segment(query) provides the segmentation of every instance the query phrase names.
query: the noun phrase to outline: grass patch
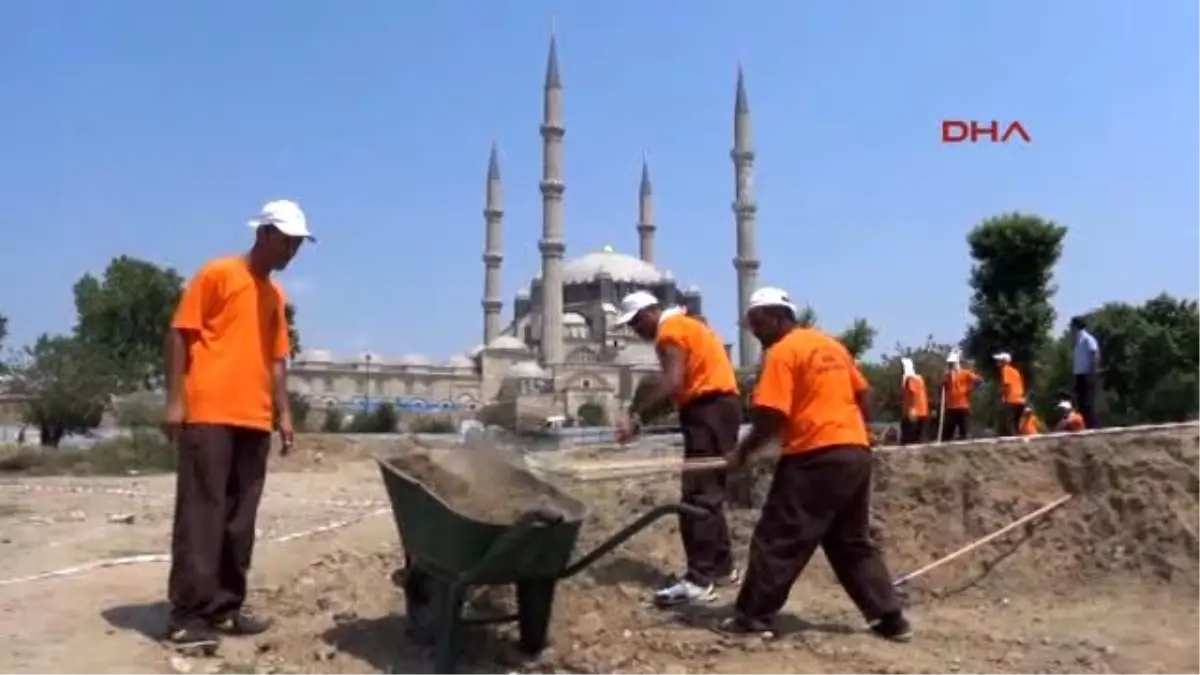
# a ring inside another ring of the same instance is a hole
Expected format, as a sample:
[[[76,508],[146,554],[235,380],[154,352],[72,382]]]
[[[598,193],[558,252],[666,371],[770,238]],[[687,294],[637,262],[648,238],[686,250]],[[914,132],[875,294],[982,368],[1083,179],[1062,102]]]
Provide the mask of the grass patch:
[[[173,472],[177,465],[176,450],[159,431],[152,429],[136,429],[130,435],[101,441],[87,448],[65,447],[56,448],[36,447],[23,447],[0,451],[0,474],[12,474],[30,476],[70,475],[75,476],[128,475],[132,472],[143,474]]]

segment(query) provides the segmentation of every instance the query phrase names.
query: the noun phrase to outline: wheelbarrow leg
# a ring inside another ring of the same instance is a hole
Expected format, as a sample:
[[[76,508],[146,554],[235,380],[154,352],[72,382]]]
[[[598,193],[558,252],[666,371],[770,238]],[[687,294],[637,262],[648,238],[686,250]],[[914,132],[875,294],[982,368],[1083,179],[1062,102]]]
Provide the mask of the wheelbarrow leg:
[[[557,579],[520,581],[516,585],[518,611],[519,647],[528,654],[536,654],[545,648],[552,611]]]
[[[456,584],[448,584],[439,609],[441,614],[440,621],[440,628],[435,649],[435,673],[454,673],[462,613],[467,587]]]

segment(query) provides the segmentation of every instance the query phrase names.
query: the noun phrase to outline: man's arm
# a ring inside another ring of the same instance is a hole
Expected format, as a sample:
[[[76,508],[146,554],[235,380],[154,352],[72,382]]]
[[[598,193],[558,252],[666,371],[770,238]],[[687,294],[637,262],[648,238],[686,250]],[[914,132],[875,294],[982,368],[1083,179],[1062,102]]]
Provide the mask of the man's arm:
[[[789,353],[775,346],[764,357],[762,368],[752,396],[750,413],[751,431],[742,439],[733,455],[731,463],[736,466],[742,464],[750,454],[757,451],[783,431],[794,400],[795,377],[788,359]]]
[[[751,421],[751,429],[739,444],[738,452],[741,457],[746,457],[759,450],[771,440],[781,433],[786,423],[787,418],[782,412],[773,408],[761,406],[751,407],[750,415]]]
[[[171,327],[167,332],[164,347],[165,361],[164,370],[167,399],[167,404],[178,406],[183,404],[183,384],[187,363],[187,346],[188,340],[183,329]]]
[[[272,352],[273,361],[271,370],[272,374],[272,385],[274,404],[279,416],[280,429],[288,432],[292,431],[292,414],[287,386],[287,361],[290,354],[291,347],[286,318],[286,300],[282,290],[277,287],[278,299],[275,326],[275,337]]]
[[[662,371],[662,376],[658,379],[657,383],[638,404],[635,409],[632,405],[629,411],[631,417],[638,419],[645,413],[656,409],[672,397],[677,390],[682,386],[684,372],[684,361],[682,352],[677,346],[663,345],[656,348]]]

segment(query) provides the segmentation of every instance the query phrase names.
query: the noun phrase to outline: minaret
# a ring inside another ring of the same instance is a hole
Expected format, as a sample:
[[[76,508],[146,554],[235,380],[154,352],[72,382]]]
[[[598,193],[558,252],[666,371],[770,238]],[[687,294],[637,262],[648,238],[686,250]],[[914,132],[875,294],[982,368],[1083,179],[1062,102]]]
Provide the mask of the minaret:
[[[487,345],[500,335],[501,326],[502,296],[501,264],[503,259],[502,248],[502,225],[503,207],[502,186],[496,146],[493,142],[490,154],[487,171],[485,207],[483,213],[485,224],[485,250],[482,257],[485,267],[484,294],[482,305],[484,317],[483,336],[483,344]]]
[[[751,294],[757,289],[760,263],[757,254],[755,227],[757,207],[753,184],[753,167],[755,155],[752,139],[750,113],[742,68],[738,66],[734,118],[734,145],[731,155],[735,170],[735,199],[732,206],[736,221],[736,256],[732,262],[737,272],[739,326],[743,324],[742,320],[748,308]],[[751,331],[741,327],[739,339],[739,365],[744,368],[756,367],[759,359],[760,345]]]
[[[543,363],[551,366],[563,363],[563,259],[565,251],[563,212],[563,194],[565,190],[562,171],[564,126],[563,125],[562,92],[555,37],[552,31],[544,84],[544,115],[540,130],[543,141],[543,177],[540,183],[543,205],[543,231],[539,246],[542,258],[541,315],[541,355]]]
[[[639,236],[639,256],[641,260],[652,265],[654,264],[654,237],[655,233],[653,197],[647,159],[643,155],[642,171],[639,192],[639,218],[637,229]]]

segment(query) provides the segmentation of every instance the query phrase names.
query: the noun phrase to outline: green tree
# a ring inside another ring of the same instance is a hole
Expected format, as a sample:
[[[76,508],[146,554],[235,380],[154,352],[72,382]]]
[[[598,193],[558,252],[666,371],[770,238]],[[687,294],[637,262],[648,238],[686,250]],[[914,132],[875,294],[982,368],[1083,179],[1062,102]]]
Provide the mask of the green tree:
[[[385,402],[378,405],[373,411],[356,414],[351,421],[349,430],[354,433],[394,433],[397,427],[398,417],[394,407],[391,403]]]
[[[296,324],[296,311],[295,306],[289,302],[285,304],[285,316],[287,327],[290,346],[290,358],[294,358],[299,355],[302,350],[300,336]]]
[[[27,395],[26,421],[39,427],[42,445],[56,447],[67,434],[86,432],[98,426],[114,386],[115,377],[112,368],[102,355],[92,351],[89,345],[71,336],[51,336],[43,334],[32,347],[26,349],[25,358],[18,370],[18,381],[21,392]]]
[[[1180,299],[1162,294],[1140,305],[1117,302],[1109,303],[1086,315],[1090,330],[1101,345],[1101,388],[1097,398],[1098,414],[1106,425],[1124,425],[1178,421],[1196,418],[1200,393],[1197,376],[1200,366],[1200,314],[1196,300]],[[1047,386],[1042,406],[1048,406],[1056,394],[1072,392],[1072,366],[1073,342],[1068,329],[1047,351],[1046,364]]]
[[[116,371],[118,388],[123,391],[154,387],[161,379],[163,364],[163,344],[172,316],[181,294],[183,280],[175,270],[129,256],[119,256],[110,262],[99,279],[87,273],[73,286],[77,319],[75,334],[95,354],[109,362]]]
[[[865,318],[856,318],[851,326],[839,334],[838,338],[855,359],[859,359],[873,347],[877,331]]]
[[[337,433],[342,431],[344,427],[344,415],[342,411],[334,406],[327,409],[322,426],[322,431],[326,433]]]
[[[969,233],[967,240],[974,263],[969,279],[973,292],[969,308],[975,322],[968,328],[965,340],[965,352],[979,364],[992,365],[992,354],[1001,351],[1009,352],[1032,386],[1038,358],[1049,341],[1055,315],[1051,300],[1056,289],[1053,283],[1053,270],[1062,253],[1067,229],[1034,215],[1011,213],[986,220]]]
[[[293,424],[296,431],[301,431],[305,429],[307,420],[311,410],[311,404],[307,397],[295,391],[288,391],[289,407],[292,413]],[[279,423],[275,420],[275,427]]]
[[[0,313],[0,349],[2,349],[4,345],[5,340],[7,336],[7,332],[8,320],[6,316]]]

